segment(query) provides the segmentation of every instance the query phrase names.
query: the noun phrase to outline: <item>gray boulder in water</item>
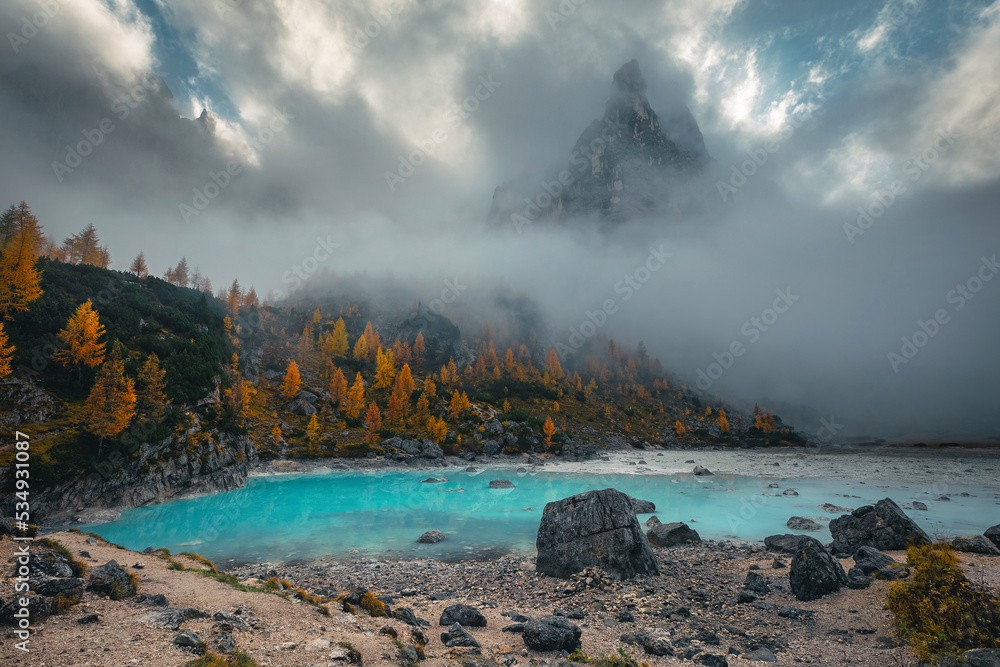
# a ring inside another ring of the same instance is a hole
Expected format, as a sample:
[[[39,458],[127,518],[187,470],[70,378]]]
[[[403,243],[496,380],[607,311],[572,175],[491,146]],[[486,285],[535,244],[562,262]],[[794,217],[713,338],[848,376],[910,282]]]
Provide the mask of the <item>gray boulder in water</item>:
[[[873,505],[863,506],[830,522],[830,530],[833,537],[833,549],[836,554],[851,555],[861,546],[870,546],[880,550],[902,550],[911,545],[922,545],[930,543],[926,533],[921,529],[888,497]]]
[[[433,530],[427,531],[417,538],[418,543],[430,544],[437,543],[446,539],[445,535],[440,530]]]
[[[627,494],[625,494],[629,499],[635,513],[638,514],[646,514],[655,512],[655,504],[652,502],[647,500],[637,499]]]
[[[544,509],[536,540],[537,551],[536,570],[547,575],[565,578],[588,567],[599,567],[614,578],[627,579],[642,575],[655,575],[659,573],[653,553],[643,533],[627,495],[612,488],[587,492],[548,503]]]
[[[793,530],[817,531],[821,530],[821,526],[813,520],[808,518],[793,516],[786,523],[787,527]]]

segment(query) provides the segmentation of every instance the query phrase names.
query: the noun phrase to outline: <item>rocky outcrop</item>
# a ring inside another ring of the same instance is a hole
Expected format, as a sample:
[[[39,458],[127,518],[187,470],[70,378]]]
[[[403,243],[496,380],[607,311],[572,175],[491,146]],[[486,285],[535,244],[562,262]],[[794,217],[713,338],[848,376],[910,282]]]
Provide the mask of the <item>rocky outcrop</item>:
[[[698,174],[709,159],[698,124],[688,109],[680,103],[667,111],[662,121],[651,107],[646,95],[646,82],[636,61],[632,60],[613,74],[614,89],[601,119],[595,120],[579,136],[566,168],[551,174],[539,182],[510,182],[496,188],[488,218],[490,225],[511,227],[519,232],[537,220],[549,221],[576,217],[595,216],[614,223],[649,214],[672,215],[684,209],[681,184],[689,177]]]
[[[480,643],[465,630],[461,624],[454,622],[446,632],[441,633],[441,640],[444,645],[448,647],[466,647],[481,648]]]
[[[616,578],[627,579],[639,575],[657,575],[658,570],[653,553],[642,531],[628,497],[615,489],[606,489],[598,491],[591,491],[548,503],[544,509],[536,541],[537,551],[536,570],[549,575],[565,578],[588,567],[597,566]]]
[[[888,497],[871,506],[863,506],[830,522],[830,530],[833,537],[833,549],[836,554],[851,555],[861,546],[870,546],[880,550],[901,550],[911,545],[921,545],[930,543],[926,533],[921,529]]]
[[[395,452],[393,458],[400,461],[424,459],[434,461],[438,461],[444,459],[444,454],[439,445],[428,439],[416,440],[418,439],[406,440],[397,437],[382,441],[382,448],[392,448]]]
[[[571,652],[581,647],[580,638],[583,632],[580,628],[563,617],[551,615],[536,619],[532,619],[524,623],[523,636],[525,645],[531,649],[541,651],[554,651],[563,650]]]
[[[821,530],[821,526],[813,520],[808,518],[793,516],[786,523],[787,527],[793,530],[817,531]]]
[[[659,524],[652,527],[647,533],[647,538],[650,544],[659,547],[670,547],[686,543],[696,543],[701,541],[698,533],[682,522],[673,522],[666,524]]]
[[[796,598],[802,601],[814,600],[839,590],[847,584],[847,575],[840,563],[827,551],[819,541],[806,536],[799,546],[791,563],[789,578],[791,589]]]
[[[47,421],[54,416],[58,407],[57,400],[36,385],[31,378],[12,375],[0,382],[0,405],[5,406],[0,412],[0,426],[9,429],[24,424],[35,424]]]
[[[122,441],[129,450],[124,454],[116,451],[73,480],[38,492],[32,496],[33,517],[50,524],[74,523],[81,512],[91,512],[96,508],[126,509],[165,501],[171,498],[232,490],[243,486],[250,470],[256,462],[258,449],[250,437],[202,431],[195,417],[194,424],[182,434],[155,441],[146,440],[141,429],[124,435]]]

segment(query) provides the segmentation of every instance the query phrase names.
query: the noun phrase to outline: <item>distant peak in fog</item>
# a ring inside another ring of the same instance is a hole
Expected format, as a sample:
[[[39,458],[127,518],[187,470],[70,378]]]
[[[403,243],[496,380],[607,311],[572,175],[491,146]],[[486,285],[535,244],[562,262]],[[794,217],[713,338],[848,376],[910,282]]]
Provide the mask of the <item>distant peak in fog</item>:
[[[698,174],[709,159],[699,125],[683,102],[672,105],[662,120],[652,108],[646,96],[647,84],[637,60],[632,59],[613,74],[614,88],[607,102],[604,116],[593,121],[580,135],[564,168],[550,171],[541,181],[512,181],[496,188],[488,220],[495,227],[509,226],[520,232],[536,222],[551,222],[573,218],[596,217],[607,223],[616,223],[642,216],[679,214],[683,212],[673,191],[685,178]]]

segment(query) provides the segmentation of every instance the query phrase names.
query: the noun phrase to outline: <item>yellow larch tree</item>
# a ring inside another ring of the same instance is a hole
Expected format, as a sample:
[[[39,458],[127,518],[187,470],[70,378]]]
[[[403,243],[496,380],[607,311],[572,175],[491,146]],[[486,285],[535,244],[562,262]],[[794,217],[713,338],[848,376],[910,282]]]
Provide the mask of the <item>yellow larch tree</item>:
[[[128,425],[135,413],[136,398],[133,380],[125,375],[122,357],[122,345],[116,343],[99,371],[86,401],[85,420],[87,430],[100,437],[98,457],[105,438],[113,438],[122,432]]]
[[[416,408],[413,421],[418,425],[422,425],[425,424],[429,415],[429,403],[426,391],[420,393],[420,395],[417,401]]]
[[[104,358],[105,342],[97,340],[104,334],[104,328],[99,319],[98,313],[93,310],[91,301],[89,299],[78,307],[69,320],[66,327],[57,334],[64,347],[54,353],[53,358],[68,368],[76,368],[78,372],[78,380],[82,380],[82,366],[93,368],[101,364]]]
[[[551,439],[554,434],[556,430],[554,423],[551,418],[551,416],[547,416],[547,418],[543,426],[543,432],[545,436],[545,443],[547,447],[551,447]]]
[[[2,321],[0,321],[0,378],[5,377],[11,373],[11,364],[15,350],[14,346],[9,344],[8,336],[4,330]]]
[[[336,409],[347,399],[347,382],[342,370],[338,367],[334,367],[330,383],[330,387],[331,401]]]
[[[455,390],[452,395],[449,408],[449,416],[453,421],[457,420],[467,411],[471,408],[471,405],[466,394],[457,390]]]
[[[418,362],[422,360],[426,347],[425,341],[421,331],[418,333],[412,347],[412,353],[414,360]]]
[[[680,420],[676,420],[674,427],[677,435],[680,436],[684,435],[686,432],[686,427],[682,424]]]
[[[396,374],[395,362],[392,350],[379,348],[377,351],[375,384],[374,385],[376,389],[382,389],[391,386],[393,380]]]
[[[14,313],[26,311],[30,303],[42,295],[41,283],[41,271],[36,268],[37,260],[44,247],[45,240],[38,222],[23,200],[18,206],[11,206],[0,218],[0,320],[12,320]]]
[[[370,353],[367,340],[364,336],[360,336],[355,343],[352,354],[353,358],[358,361],[366,361],[369,359]]]
[[[306,427],[306,432],[310,451],[318,444],[319,433],[320,431],[320,426],[317,413],[313,413]]]
[[[354,419],[358,419],[364,407],[364,394],[365,390],[362,375],[358,372],[354,383],[348,392],[345,407],[345,411],[348,417]]]
[[[331,333],[330,338],[328,354],[335,358],[346,358],[349,348],[346,325],[342,317],[339,317],[334,326],[333,332]]]
[[[298,394],[301,384],[301,379],[298,366],[294,360],[290,360],[287,368],[282,387],[282,395],[286,400],[290,400]]]
[[[548,352],[546,356],[546,369],[550,377],[553,381],[557,382],[563,378],[563,370],[557,353],[553,347]]]
[[[365,417],[364,423],[366,432],[366,438],[371,445],[376,444],[380,436],[380,432],[382,425],[382,420],[380,410],[374,401],[371,401]]]
[[[381,345],[380,338],[374,331],[371,322],[367,321],[363,334],[367,344],[369,359],[378,350]]]
[[[432,416],[428,418],[426,425],[429,439],[439,444],[444,440],[447,435],[447,424],[441,419]]]
[[[720,433],[730,433],[730,426],[727,418],[724,409],[720,409],[717,417],[716,421],[720,429]]]
[[[322,319],[322,315],[321,308],[317,307],[313,315],[312,321],[315,325],[321,323]]]
[[[387,413],[387,418],[390,423],[395,424],[405,417],[408,410],[410,398],[414,389],[414,382],[408,364],[404,364],[401,371],[396,378],[392,393],[389,400],[389,407]]]

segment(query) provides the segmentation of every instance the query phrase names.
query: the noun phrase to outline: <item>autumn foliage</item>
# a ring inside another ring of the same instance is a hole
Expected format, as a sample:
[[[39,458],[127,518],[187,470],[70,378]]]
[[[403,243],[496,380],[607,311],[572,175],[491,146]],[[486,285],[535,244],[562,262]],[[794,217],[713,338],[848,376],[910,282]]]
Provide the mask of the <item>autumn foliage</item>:
[[[298,394],[301,384],[301,379],[298,364],[294,361],[290,361],[287,367],[286,372],[282,386],[282,395],[286,400],[290,400]]]
[[[58,337],[64,347],[56,351],[52,357],[68,368],[76,368],[80,374],[84,366],[93,368],[101,364],[104,358],[105,343],[98,339],[104,334],[104,328],[99,319],[98,313],[93,310],[91,301],[87,300],[77,308],[64,329],[59,332]]]
[[[86,402],[85,422],[88,430],[101,438],[101,443],[106,438],[114,438],[127,427],[135,413],[136,398],[133,380],[125,376],[121,345],[117,343],[99,371]]]

